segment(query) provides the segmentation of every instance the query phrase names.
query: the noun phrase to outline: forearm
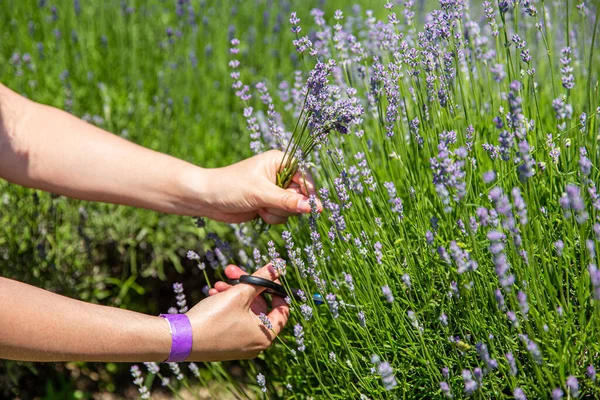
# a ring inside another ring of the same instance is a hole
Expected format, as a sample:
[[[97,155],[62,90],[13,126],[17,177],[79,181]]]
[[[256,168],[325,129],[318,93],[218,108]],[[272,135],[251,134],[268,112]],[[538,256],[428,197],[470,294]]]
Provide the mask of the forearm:
[[[14,183],[76,198],[142,207],[168,213],[187,215],[203,215],[203,210],[199,202],[190,201],[192,189],[195,195],[201,195],[205,183],[204,170],[182,160],[144,148],[85,122],[63,111],[32,102],[13,92],[0,84],[0,176]]]
[[[117,362],[164,361],[169,355],[171,340],[168,324],[163,318],[150,316],[116,308],[90,304],[65,297],[15,281],[0,278],[0,358],[33,361],[110,361]]]

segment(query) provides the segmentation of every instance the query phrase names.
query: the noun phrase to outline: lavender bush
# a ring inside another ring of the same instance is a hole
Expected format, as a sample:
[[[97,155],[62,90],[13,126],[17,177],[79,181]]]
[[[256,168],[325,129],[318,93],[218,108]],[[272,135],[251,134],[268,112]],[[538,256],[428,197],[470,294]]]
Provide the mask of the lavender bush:
[[[409,1],[385,4],[386,19],[358,7],[328,15],[316,8],[309,15],[290,14],[289,21],[301,69],[278,83],[273,75],[260,82],[246,68],[243,38],[231,40],[233,92],[239,97],[255,153],[274,148],[287,152],[281,171],[310,169],[317,179],[325,212],[302,217],[279,231],[258,235],[248,227],[234,227],[239,244],[216,241],[215,248],[197,258],[214,269],[233,261],[250,271],[281,256],[286,262],[283,283],[307,293],[320,293],[326,303],[318,307],[308,295],[302,302],[291,298],[292,317],[285,335],[246,370],[252,387],[242,383],[236,390],[270,398],[554,398],[600,397],[595,368],[600,364],[600,277],[596,248],[600,241],[599,157],[597,24],[600,7],[590,2],[499,1],[481,3],[443,0],[429,12]],[[178,372],[175,379],[188,385],[186,376]],[[179,307],[182,292],[177,286]]]

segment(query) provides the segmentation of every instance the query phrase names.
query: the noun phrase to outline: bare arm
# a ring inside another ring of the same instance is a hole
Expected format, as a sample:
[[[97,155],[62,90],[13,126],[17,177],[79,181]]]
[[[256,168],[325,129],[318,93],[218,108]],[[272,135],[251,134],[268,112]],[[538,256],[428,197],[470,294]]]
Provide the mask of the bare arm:
[[[0,177],[17,184],[81,199],[141,207],[172,214],[202,216],[226,222],[242,222],[250,220],[259,214],[269,223],[282,223],[291,215],[310,211],[307,195],[315,193],[311,176],[297,177],[290,189],[284,191],[275,184],[276,172],[284,153],[274,151],[265,153],[225,168],[205,169],[167,155],[144,148],[85,122],[63,111],[30,101],[0,84]]]
[[[164,361],[170,353],[171,339],[168,322],[160,317],[150,316],[117,308],[91,304],[61,296],[26,284],[0,277],[0,359],[10,359],[32,361],[106,361],[117,362]],[[212,296],[200,302],[187,313],[193,330],[193,346],[189,361],[211,361],[253,358],[270,345],[287,321],[289,310],[282,298],[274,299],[273,308],[269,313],[265,299],[259,296],[263,289],[249,285],[239,285],[224,292]],[[273,326],[273,331],[267,331],[253,311],[268,313]],[[272,267],[265,267],[254,274],[273,281],[277,277]],[[237,278],[243,272],[231,266],[226,272]],[[221,288],[229,285],[219,282]]]
[[[65,297],[22,283],[0,277],[0,358],[34,361],[65,361],[69,360],[90,361],[164,361],[169,353],[171,340],[167,321],[159,317],[154,317],[117,308],[90,304]]]
[[[0,110],[4,127],[0,133],[0,177],[21,185],[81,199],[115,203],[147,208],[168,213],[195,215],[202,215],[201,204],[187,203],[184,198],[187,189],[182,181],[187,174],[195,173],[199,191],[204,186],[202,169],[181,160],[142,147],[100,129],[60,110],[33,102],[0,85]]]

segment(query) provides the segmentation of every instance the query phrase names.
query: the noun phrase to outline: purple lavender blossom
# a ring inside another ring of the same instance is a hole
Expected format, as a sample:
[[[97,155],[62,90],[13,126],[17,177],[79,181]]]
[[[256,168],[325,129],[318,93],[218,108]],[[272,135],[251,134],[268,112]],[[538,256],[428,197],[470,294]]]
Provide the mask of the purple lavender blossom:
[[[574,398],[578,398],[579,396],[579,383],[576,377],[572,375],[571,375],[567,378],[566,383],[566,384],[569,394]]]
[[[499,366],[496,360],[491,358],[489,354],[487,346],[483,343],[479,342],[476,346],[477,352],[483,362],[485,366],[483,371],[486,376]]]
[[[260,373],[256,376],[257,383],[259,387],[260,387],[262,392],[266,393],[267,391],[266,384],[266,380],[264,375]]]
[[[561,72],[562,77],[561,78],[563,87],[568,90],[572,90],[575,84],[575,80],[572,73],[573,69],[571,65],[572,60],[570,56],[572,51],[570,47],[564,47],[561,51],[562,57],[560,61],[562,65]]]
[[[310,321],[308,320],[312,319],[313,314],[313,310],[309,305],[305,304],[301,304],[300,306],[300,310],[303,317],[306,321]]]
[[[465,369],[465,370],[462,371],[462,377],[465,385],[464,392],[466,396],[470,396],[477,390],[478,386],[477,382],[474,380],[471,371]]]
[[[551,396],[552,400],[562,400],[564,396],[564,394],[563,390],[559,388],[556,388],[552,391]]]
[[[526,225],[528,220],[527,219],[527,207],[520,190],[517,186],[512,189],[512,194],[516,211],[517,216],[519,217],[519,221],[521,225]]]
[[[328,293],[325,298],[334,319],[339,317],[339,304],[337,300],[335,295],[331,293]]]
[[[298,324],[297,324],[295,325],[294,326],[294,334],[298,348],[297,346],[298,351],[303,352],[305,351],[306,347],[304,343],[304,333],[302,325]]]
[[[415,312],[411,310],[407,310],[407,315],[410,321],[412,326],[420,332],[418,333],[422,333],[424,332],[424,328],[423,327],[418,320]]]
[[[382,286],[381,290],[385,298],[388,303],[393,303],[394,301],[394,297],[389,286],[385,285],[386,286]]]
[[[258,317],[259,319],[267,329],[272,330],[273,328],[272,324],[270,320],[267,315],[261,312]]]
[[[378,264],[382,264],[383,256],[382,249],[383,245],[379,242],[376,242],[374,245],[374,251],[376,258]]]
[[[488,171],[483,174],[483,181],[488,184],[493,182],[496,178],[496,174],[495,171],[491,170],[493,171]]]
[[[527,400],[527,398],[523,390],[522,389],[517,387],[518,388],[515,388],[513,392],[513,396],[515,397],[515,400]]]
[[[519,334],[520,339],[522,340],[533,359],[537,364],[541,365],[543,360],[542,359],[542,355],[540,350],[536,343],[533,340],[529,339],[528,335],[524,334]]]
[[[566,218],[570,218],[575,212],[575,218],[578,223],[581,224],[585,223],[587,220],[589,215],[585,209],[585,204],[581,196],[580,190],[578,186],[572,184],[568,184],[560,200],[560,204],[563,209],[564,214]]]
[[[593,365],[589,365],[586,370],[586,374],[594,383],[596,380],[596,371]]]
[[[498,307],[501,311],[506,311],[505,300],[501,290],[500,289],[496,289],[494,293],[494,294]]]
[[[450,378],[449,377],[449,368],[447,367],[443,367],[441,370],[442,376],[446,379]]]
[[[383,385],[386,390],[390,390],[397,386],[397,382],[396,382],[393,370],[389,362],[385,361],[381,361],[381,359],[376,355],[372,355],[371,359],[371,363],[377,366],[377,371],[381,377]]]
[[[441,322],[442,326],[447,327],[448,325],[448,316],[444,313],[442,313],[439,318],[440,322]]]
[[[434,241],[434,237],[433,233],[429,230],[428,230],[425,235],[426,242],[429,246],[433,245]]]
[[[440,383],[440,388],[442,392],[446,398],[451,399],[454,397],[450,388],[450,387],[447,382],[443,381],[441,382]]]
[[[564,247],[564,242],[561,240],[556,240],[558,241],[554,242],[554,246],[555,246],[558,257],[562,257],[562,255]]]
[[[459,148],[452,153],[448,146],[456,142],[456,134],[453,130],[439,135],[440,139],[438,145],[438,153],[436,157],[430,159],[431,168],[433,172],[433,181],[438,195],[441,199],[444,206],[444,211],[448,212],[452,210],[451,200],[457,203],[461,201],[466,195],[466,184],[465,180],[466,174],[464,170],[466,151],[463,147]]]
[[[506,358],[508,362],[510,371],[510,373],[512,376],[516,376],[518,372],[514,355],[513,356],[512,352],[510,352],[506,354]]]
[[[361,327],[365,327],[366,325],[366,320],[365,313],[362,311],[361,310],[358,314],[358,318],[359,324]]]
[[[177,304],[179,308],[179,312],[183,314],[187,312],[188,310],[185,293],[184,295],[183,290],[183,284],[179,283],[174,283],[173,285],[173,289],[176,295]]]
[[[588,271],[590,275],[590,279],[592,283],[592,285],[594,289],[594,299],[596,300],[600,300],[600,271],[594,263],[590,263],[588,267]]]
[[[527,300],[527,296],[523,291],[519,291],[517,295],[517,299],[521,313],[526,320],[528,315],[529,310],[529,306]]]

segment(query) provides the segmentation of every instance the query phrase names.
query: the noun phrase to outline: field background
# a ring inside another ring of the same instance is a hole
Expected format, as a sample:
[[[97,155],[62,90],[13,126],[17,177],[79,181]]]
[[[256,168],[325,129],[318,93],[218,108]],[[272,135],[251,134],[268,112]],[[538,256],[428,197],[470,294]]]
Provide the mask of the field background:
[[[245,42],[245,50],[241,60],[251,73],[279,80],[283,77],[291,81],[298,62],[294,55],[288,20],[290,11],[298,11],[306,28],[310,27],[309,9],[320,7],[329,14],[339,8],[349,10],[351,4],[343,1],[194,1],[183,6],[183,15],[178,15],[178,0],[123,1],[23,0],[1,0],[0,5],[0,82],[33,100],[60,108],[141,145],[207,167],[223,166],[251,155],[240,104],[230,89],[228,40],[234,35]],[[199,238],[192,219],[113,205],[88,203],[23,188],[0,181],[0,275],[16,279],[78,299],[155,314],[166,311],[174,302],[171,287],[172,282],[183,281],[194,303],[201,298],[204,280],[185,258],[187,248],[200,248],[203,238]],[[34,364],[0,361],[0,398],[18,396],[25,399],[37,396],[73,398],[86,398],[97,392],[137,395],[130,383],[129,365],[103,364]],[[383,2],[355,1],[383,13]],[[211,224],[209,229],[222,233],[228,231],[227,225]]]

